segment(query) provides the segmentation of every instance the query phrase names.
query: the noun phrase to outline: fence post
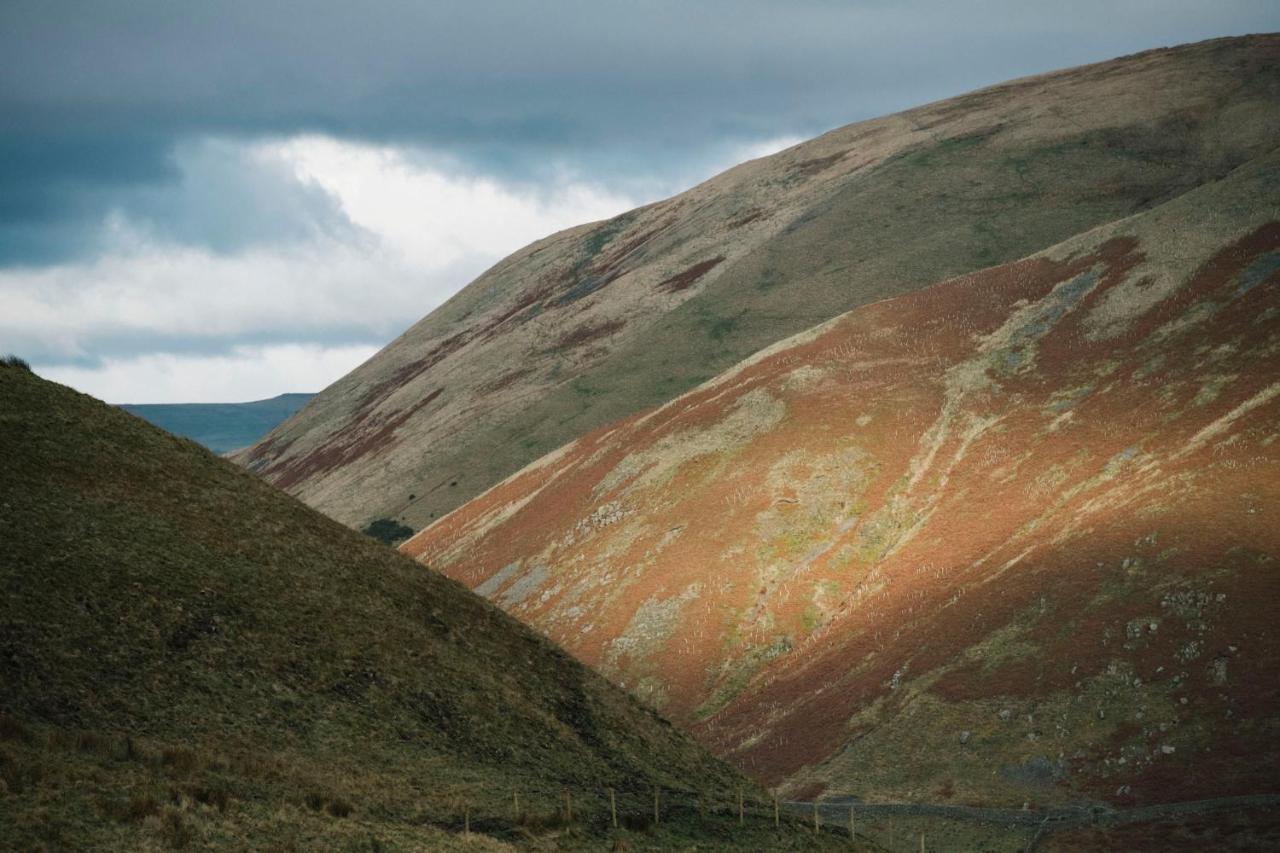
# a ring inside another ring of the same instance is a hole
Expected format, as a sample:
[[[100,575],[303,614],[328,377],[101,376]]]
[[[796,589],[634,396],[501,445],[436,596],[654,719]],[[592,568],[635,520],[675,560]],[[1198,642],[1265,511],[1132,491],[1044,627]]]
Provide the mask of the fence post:
[[[521,816],[518,790],[513,790],[513,807],[514,819],[518,824],[521,820]]]
[[[818,804],[816,800],[813,803],[813,816],[815,833],[820,831],[820,821]]]
[[[469,810],[469,803],[464,803],[464,837],[469,838],[470,833]]]
[[[655,782],[654,787],[654,822],[656,826],[660,822],[659,801],[659,787]]]
[[[618,829],[618,822],[616,806],[616,793],[614,788],[610,787],[609,789],[612,825],[614,829]]]
[[[920,836],[920,853],[925,853],[925,834],[922,832]]]
[[[741,788],[738,788],[739,823],[741,827],[744,823],[744,810],[743,793]]]
[[[775,830],[780,827],[780,816],[779,801],[776,792],[773,796]]]
[[[854,813],[854,807],[850,804],[849,811],[849,827],[850,839],[856,839]]]
[[[571,791],[568,789],[565,790],[566,814],[566,823],[572,823],[573,817],[572,806]]]

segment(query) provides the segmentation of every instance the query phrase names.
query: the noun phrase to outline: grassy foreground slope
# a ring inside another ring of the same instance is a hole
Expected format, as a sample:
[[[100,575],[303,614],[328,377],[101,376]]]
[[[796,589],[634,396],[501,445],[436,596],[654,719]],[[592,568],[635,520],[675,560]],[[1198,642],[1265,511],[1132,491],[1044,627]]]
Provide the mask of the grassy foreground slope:
[[[1280,35],[1213,40],[1014,81],[882,118],[849,125],[767,158],[745,163],[671,199],[540,240],[503,260],[361,367],[330,387],[238,460],[325,513],[356,528],[385,517],[417,530],[543,454],[592,429],[670,399],[774,342],[863,304],[916,289],[945,278],[1024,257],[1092,227],[1153,207],[1268,150],[1280,133]]]
[[[306,393],[280,394],[269,399],[240,403],[170,404],[124,404],[122,408],[176,435],[189,438],[217,453],[226,453],[249,446],[297,411],[314,395]]]
[[[1280,791],[1280,640],[1275,615],[1280,579],[1280,151],[1150,211],[1095,229],[1036,255],[861,308],[770,348],[673,402],[589,434],[535,463],[419,533],[401,549],[475,588],[687,726],[738,768],[799,798],[841,795],[1011,805],[1098,801],[1119,805]]]
[[[600,801],[605,785],[618,788],[624,814],[646,815],[653,785],[727,795],[744,782],[667,723],[536,634],[459,585],[316,513],[225,460],[103,403],[0,362],[0,848],[119,849],[178,846],[296,849],[449,846],[458,838],[468,809],[473,829],[520,844],[599,845],[607,826]],[[703,840],[716,829],[672,823],[631,843],[639,847]],[[576,796],[578,817],[570,828],[554,816],[566,789]],[[513,819],[513,793],[522,794],[525,822]]]

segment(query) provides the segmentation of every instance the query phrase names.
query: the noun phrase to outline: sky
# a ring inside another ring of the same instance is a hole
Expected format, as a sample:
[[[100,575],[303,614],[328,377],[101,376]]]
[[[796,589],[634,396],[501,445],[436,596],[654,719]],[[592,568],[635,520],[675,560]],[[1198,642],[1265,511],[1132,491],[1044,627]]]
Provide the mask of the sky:
[[[112,402],[220,402],[319,390],[352,369],[503,256],[542,236],[674,194],[740,161],[771,153],[828,129],[1017,77],[1187,41],[1280,29],[1280,5],[1273,0],[1123,0],[926,2],[922,0],[471,0],[467,2],[291,0],[5,0],[0,6],[0,352],[24,356],[40,374]]]

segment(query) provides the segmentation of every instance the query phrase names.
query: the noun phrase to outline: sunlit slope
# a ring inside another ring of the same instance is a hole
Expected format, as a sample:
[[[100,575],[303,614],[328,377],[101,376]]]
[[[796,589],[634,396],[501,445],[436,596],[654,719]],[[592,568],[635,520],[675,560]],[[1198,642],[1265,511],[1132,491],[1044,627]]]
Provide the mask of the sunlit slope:
[[[779,344],[668,404],[598,430],[545,457],[418,534],[401,549],[474,588],[679,721],[747,773],[799,796],[829,794],[1020,803],[1079,798],[1144,802],[1280,790],[1280,714],[1275,603],[1280,597],[1280,156],[1274,152],[1153,210],[1080,235],[1045,252],[858,309]]]
[[[0,363],[0,828],[0,845],[28,849],[141,849],[159,845],[311,849],[377,844],[416,849],[452,844],[468,807],[477,827],[513,840],[536,840],[567,790],[597,802],[607,784],[635,795],[642,815],[653,783],[685,789],[734,790],[742,781],[683,735],[524,626],[461,587],[299,503],[225,460],[124,412]],[[511,814],[512,792],[522,792],[535,824],[523,837]],[[569,834],[564,843],[598,847],[598,823]]]
[[[603,222],[567,230],[513,253],[238,459],[253,470],[342,522],[358,528],[383,517],[418,529],[549,450],[608,422],[665,402],[765,346],[852,308],[1032,253],[1096,226],[1160,204],[1261,154],[1280,136],[1280,37],[1269,35],[1206,42],[1028,78],[840,129],[775,155],[741,165],[682,194]]]

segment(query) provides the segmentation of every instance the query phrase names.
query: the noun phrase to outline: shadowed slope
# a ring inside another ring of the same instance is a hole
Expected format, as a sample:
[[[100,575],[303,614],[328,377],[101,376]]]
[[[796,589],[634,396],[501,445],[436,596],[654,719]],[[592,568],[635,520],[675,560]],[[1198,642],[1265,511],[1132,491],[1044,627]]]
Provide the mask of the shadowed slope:
[[[0,363],[0,746],[0,820],[6,846],[117,849],[168,843],[252,847],[385,843],[408,847],[447,844],[469,803],[474,826],[497,826],[511,836],[511,791],[522,791],[533,815],[554,810],[565,788],[599,797],[604,785],[615,785],[644,810],[651,784],[733,791],[741,779],[655,715],[507,615],[450,581],[322,516],[209,452],[84,395]]]
[[[677,719],[746,772],[799,798],[821,793],[1013,803],[1088,798],[1143,802],[1279,790],[1280,648],[1273,611],[1280,590],[1280,155],[1272,153],[1154,210],[1081,235],[1046,252],[853,311],[774,347],[666,405],[589,434],[523,470],[417,535],[401,549],[475,588]]]
[[[1270,147],[1280,131],[1280,36],[1254,36],[1162,50],[1013,82],[837,130],[771,157],[744,164],[671,199],[549,237],[508,257],[237,459],[311,505],[354,527],[385,517],[418,529],[549,450],[608,422],[669,400],[768,344],[863,304],[1032,253],[1094,226],[1149,208],[1232,169]]]

